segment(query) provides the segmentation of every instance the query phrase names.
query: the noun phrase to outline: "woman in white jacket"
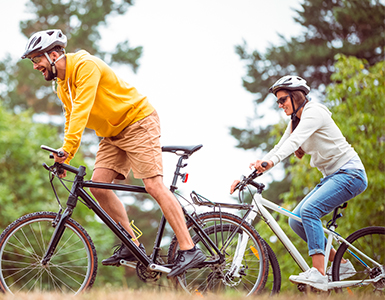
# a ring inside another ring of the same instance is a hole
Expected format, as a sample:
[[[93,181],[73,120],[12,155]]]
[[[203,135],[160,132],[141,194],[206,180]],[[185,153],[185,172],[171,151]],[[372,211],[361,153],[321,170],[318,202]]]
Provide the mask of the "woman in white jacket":
[[[311,156],[310,166],[319,168],[324,177],[318,185],[300,202],[293,212],[302,218],[302,223],[289,218],[289,223],[292,229],[308,244],[309,254],[312,258],[313,267],[307,271],[297,276],[293,275],[288,279],[294,283],[301,283],[309,285],[317,289],[327,291],[328,276],[324,271],[324,260],[326,239],[322,227],[321,218],[365,190],[367,186],[367,179],[364,167],[357,153],[346,140],[331,117],[331,113],[323,104],[309,102],[307,95],[310,90],[305,80],[297,76],[283,76],[269,90],[278,98],[277,103],[291,119],[285,132],[278,144],[263,158],[250,164],[250,168],[256,168],[260,173],[268,170],[293,153],[300,159],[305,153]],[[355,274],[354,266],[347,260],[343,260],[340,269],[341,278],[345,279]],[[332,249],[329,260],[333,261],[336,251]],[[237,181],[232,184],[231,193],[233,191]],[[262,167],[262,162],[267,162],[267,167]]]

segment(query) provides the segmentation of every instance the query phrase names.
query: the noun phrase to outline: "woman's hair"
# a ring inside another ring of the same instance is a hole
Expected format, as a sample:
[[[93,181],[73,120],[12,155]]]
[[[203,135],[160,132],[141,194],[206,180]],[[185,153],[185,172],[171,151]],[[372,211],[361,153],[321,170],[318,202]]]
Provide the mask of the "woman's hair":
[[[304,104],[305,106],[308,101],[304,92],[299,90],[292,91],[288,90],[282,90],[284,91],[291,96],[294,103],[295,109],[293,106],[293,111],[294,111],[303,104]],[[292,133],[298,125],[300,121],[299,117],[294,119],[292,119]],[[304,103],[305,101],[305,105]]]
[[[304,92],[300,91],[301,90],[289,91],[287,89],[287,93],[292,94],[290,95],[294,98],[293,99],[295,106],[295,108],[297,108],[302,105],[305,100],[307,102],[306,96],[305,96]]]
[[[287,90],[283,90],[286,92],[291,96],[295,106],[295,109],[293,106],[293,111],[294,111],[303,104],[304,104],[305,106],[308,101],[308,100],[304,92],[299,90],[291,91]],[[300,147],[295,151],[295,155],[301,160],[305,153],[301,147]],[[301,120],[297,117],[293,119],[292,120],[292,133],[298,125],[300,121]]]

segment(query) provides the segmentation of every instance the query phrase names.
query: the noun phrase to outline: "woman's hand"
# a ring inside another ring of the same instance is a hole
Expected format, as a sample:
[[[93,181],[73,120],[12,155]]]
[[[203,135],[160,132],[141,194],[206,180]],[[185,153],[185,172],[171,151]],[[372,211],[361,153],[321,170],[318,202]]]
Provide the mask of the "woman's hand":
[[[240,181],[241,180],[236,180],[232,183],[230,191],[230,194],[234,194],[233,193],[235,189],[235,188]]]
[[[262,173],[268,170],[274,166],[273,162],[270,160],[268,161],[258,160],[255,162],[250,164],[249,167],[251,169],[255,169],[259,172],[257,173]],[[267,164],[268,165],[264,167],[263,168],[262,163],[266,162]]]
[[[250,169],[254,168],[258,170],[259,173],[265,172],[266,171],[274,166],[273,162],[270,160],[268,161],[258,160],[255,162],[250,164]],[[239,180],[235,180],[232,184],[230,190],[230,194],[232,194],[234,192],[235,188],[238,184],[241,181]],[[262,162],[263,163],[265,162],[268,164],[264,167],[262,166]]]

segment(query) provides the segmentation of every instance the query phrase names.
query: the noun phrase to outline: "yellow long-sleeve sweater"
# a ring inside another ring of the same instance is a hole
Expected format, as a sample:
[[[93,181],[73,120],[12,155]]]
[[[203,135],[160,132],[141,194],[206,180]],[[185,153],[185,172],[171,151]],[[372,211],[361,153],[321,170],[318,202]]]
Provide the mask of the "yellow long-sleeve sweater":
[[[78,52],[66,54],[66,65],[65,80],[58,79],[58,95],[60,99],[64,104],[66,121],[65,124],[63,149],[70,154],[67,163],[73,158],[79,147],[83,132],[86,127],[94,130],[98,136],[105,137],[117,136],[124,128],[131,124],[144,118],[152,113],[154,109],[146,97],[142,95],[132,86],[120,79],[108,65],[98,58],[89,54],[88,52],[82,50]]]

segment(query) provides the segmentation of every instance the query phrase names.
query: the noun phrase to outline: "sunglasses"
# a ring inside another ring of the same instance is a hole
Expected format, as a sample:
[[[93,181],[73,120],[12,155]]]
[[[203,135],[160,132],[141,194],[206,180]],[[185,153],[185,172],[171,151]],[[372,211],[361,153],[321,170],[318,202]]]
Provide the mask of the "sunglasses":
[[[281,97],[276,101],[278,105],[281,104],[281,106],[284,102],[285,104],[286,99],[291,95],[288,95]]]
[[[44,54],[43,52],[43,54],[35,56],[35,57],[29,59],[35,64],[38,64],[41,60],[43,58],[41,58]]]

